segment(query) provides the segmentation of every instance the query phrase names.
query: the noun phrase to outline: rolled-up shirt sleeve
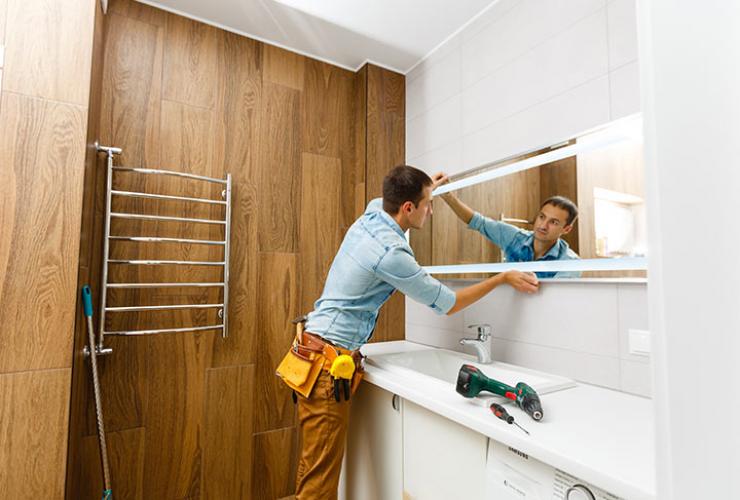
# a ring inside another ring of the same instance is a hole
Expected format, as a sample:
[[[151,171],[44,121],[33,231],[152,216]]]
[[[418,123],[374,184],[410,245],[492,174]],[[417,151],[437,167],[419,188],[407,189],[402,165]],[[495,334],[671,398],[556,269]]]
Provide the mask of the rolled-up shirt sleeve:
[[[468,228],[479,232],[491,242],[503,249],[507,248],[521,231],[520,229],[512,225],[486,217],[476,211],[468,224]]]
[[[429,307],[439,314],[447,314],[457,301],[455,292],[427,273],[417,262],[412,254],[402,247],[397,247],[389,250],[377,265],[375,271],[378,277],[414,300]]]

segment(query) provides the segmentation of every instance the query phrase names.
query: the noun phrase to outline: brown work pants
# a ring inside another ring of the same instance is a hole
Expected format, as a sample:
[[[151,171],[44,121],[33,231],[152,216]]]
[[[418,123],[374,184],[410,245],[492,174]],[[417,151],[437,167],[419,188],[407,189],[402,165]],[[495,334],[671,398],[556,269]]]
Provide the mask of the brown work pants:
[[[336,500],[338,495],[338,485],[344,451],[350,412],[350,402],[341,398],[341,402],[336,402],[334,395],[334,381],[327,371],[322,370],[308,399],[298,396],[298,420],[301,448],[297,470],[296,491],[295,496],[296,500]]]

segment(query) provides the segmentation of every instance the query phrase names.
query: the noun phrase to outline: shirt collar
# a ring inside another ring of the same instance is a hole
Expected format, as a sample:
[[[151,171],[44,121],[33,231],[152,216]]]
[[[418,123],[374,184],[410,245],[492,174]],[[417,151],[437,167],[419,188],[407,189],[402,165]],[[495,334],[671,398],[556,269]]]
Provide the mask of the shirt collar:
[[[561,256],[566,252],[568,247],[567,243],[561,239],[557,239],[559,240],[541,257],[536,260],[559,260]],[[534,248],[533,244],[534,240],[533,233],[532,231],[522,242],[531,250],[532,254],[532,259],[534,256]]]
[[[382,219],[393,229],[401,236],[405,238],[405,235],[399,224],[395,220],[391,215],[386,212],[381,208],[379,212]]]

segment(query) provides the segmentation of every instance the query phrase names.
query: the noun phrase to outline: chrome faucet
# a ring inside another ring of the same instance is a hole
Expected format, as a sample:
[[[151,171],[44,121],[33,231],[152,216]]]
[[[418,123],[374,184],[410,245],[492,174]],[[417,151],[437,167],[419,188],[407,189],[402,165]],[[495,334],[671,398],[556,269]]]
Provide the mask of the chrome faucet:
[[[478,362],[482,364],[489,364],[492,362],[490,344],[487,342],[491,334],[491,326],[488,324],[475,324],[467,326],[470,328],[477,328],[477,338],[463,338],[459,341],[461,345],[471,345],[476,349]]]

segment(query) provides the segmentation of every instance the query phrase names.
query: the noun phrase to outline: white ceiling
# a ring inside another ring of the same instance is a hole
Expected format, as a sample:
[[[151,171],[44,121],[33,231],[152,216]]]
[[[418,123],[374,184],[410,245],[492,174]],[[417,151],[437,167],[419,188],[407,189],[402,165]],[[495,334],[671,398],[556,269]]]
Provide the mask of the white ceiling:
[[[404,74],[443,42],[497,0],[174,0],[137,0],[144,3],[306,55],[354,70],[358,69],[367,61]]]

